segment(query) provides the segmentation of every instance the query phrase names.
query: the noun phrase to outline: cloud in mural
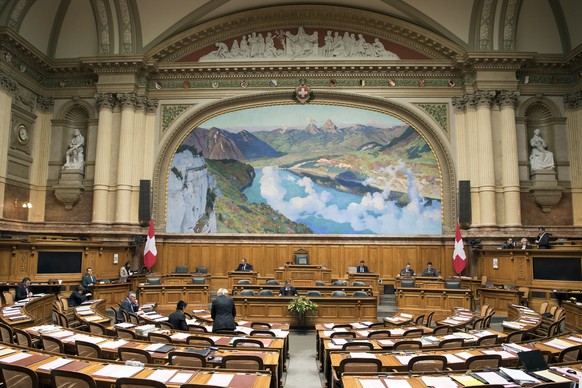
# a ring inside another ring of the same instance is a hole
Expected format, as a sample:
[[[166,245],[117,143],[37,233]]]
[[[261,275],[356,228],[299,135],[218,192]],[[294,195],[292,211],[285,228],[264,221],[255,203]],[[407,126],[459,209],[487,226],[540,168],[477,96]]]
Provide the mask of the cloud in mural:
[[[359,202],[353,202],[341,209],[334,201],[334,196],[327,190],[316,190],[314,182],[309,177],[296,178],[294,183],[298,186],[303,188],[301,195],[289,197],[288,191],[284,186],[286,179],[281,176],[279,168],[265,167],[260,182],[261,195],[270,206],[290,219],[297,220],[308,217],[318,217],[335,222],[348,224],[356,231],[368,231],[378,234],[428,234],[439,233],[441,213],[440,205],[428,203],[420,196],[409,171],[408,192],[411,201],[405,206],[399,206],[395,201],[389,200],[387,196],[390,192],[390,181],[386,182],[386,186],[383,192],[368,193],[362,197]]]

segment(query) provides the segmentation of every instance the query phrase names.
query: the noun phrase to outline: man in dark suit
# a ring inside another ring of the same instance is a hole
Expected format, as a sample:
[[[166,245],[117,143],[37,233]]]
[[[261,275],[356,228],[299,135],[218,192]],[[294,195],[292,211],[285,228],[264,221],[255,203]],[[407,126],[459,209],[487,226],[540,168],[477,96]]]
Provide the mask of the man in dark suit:
[[[84,289],[83,287],[79,285],[72,292],[68,299],[68,306],[73,307],[81,305],[87,298],[87,297],[84,293]]]
[[[549,234],[545,232],[545,228],[541,225],[538,230],[538,239],[535,241],[538,247],[538,249],[548,249],[550,248],[550,244],[549,239],[550,235]]]
[[[118,321],[125,321],[123,311],[130,313],[137,313],[139,310],[139,304],[135,292],[129,292],[127,297],[124,301],[120,303],[120,308],[118,312]]]
[[[16,287],[15,296],[15,300],[18,301],[25,299],[31,296],[32,294],[29,287],[31,282],[29,277],[25,277],[20,284]]]
[[[250,264],[246,262],[248,261],[244,258],[243,258],[237,268],[236,271],[253,271],[253,266]]]
[[[291,281],[286,279],[285,284],[285,285],[280,288],[279,296],[297,296],[298,294],[295,288],[291,285]]]
[[[236,323],[234,319],[236,316],[236,310],[234,302],[231,298],[228,297],[228,290],[222,288],[217,291],[217,296],[212,303],[211,310],[211,316],[213,320],[213,332],[219,330],[236,330]]]
[[[369,271],[369,269],[367,265],[366,267],[364,260],[361,260],[359,266],[357,268],[357,272],[360,273],[368,273]]]
[[[81,283],[85,290],[85,292],[89,292],[90,287],[94,285],[96,282],[96,278],[92,273],[92,269],[90,266],[87,270],[86,274],[82,277]]]
[[[400,276],[407,277],[415,276],[414,275],[415,273],[413,269],[412,270],[411,265],[410,263],[406,263],[406,266],[400,272]]]
[[[188,331],[188,326],[186,321],[186,317],[184,313],[184,310],[187,305],[186,301],[180,300],[177,304],[176,311],[170,314],[168,319],[168,323],[170,323],[173,327],[173,328],[177,330]]]

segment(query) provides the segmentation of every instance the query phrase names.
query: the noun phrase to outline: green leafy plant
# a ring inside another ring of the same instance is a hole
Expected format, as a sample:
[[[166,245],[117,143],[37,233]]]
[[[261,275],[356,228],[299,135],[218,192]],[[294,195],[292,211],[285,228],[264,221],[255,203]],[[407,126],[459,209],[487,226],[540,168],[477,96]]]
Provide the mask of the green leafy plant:
[[[304,316],[310,314],[317,315],[318,304],[312,301],[308,298],[304,296],[299,296],[289,302],[287,310],[300,316]]]

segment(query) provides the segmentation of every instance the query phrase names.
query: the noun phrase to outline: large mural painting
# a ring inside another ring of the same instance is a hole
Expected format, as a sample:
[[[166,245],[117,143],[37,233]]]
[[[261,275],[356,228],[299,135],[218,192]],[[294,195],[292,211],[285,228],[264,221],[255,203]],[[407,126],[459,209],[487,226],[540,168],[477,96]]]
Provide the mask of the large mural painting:
[[[343,234],[395,235],[442,234],[441,180],[437,160],[429,146],[418,132],[400,119],[384,113],[354,107],[311,103],[254,107],[225,113],[207,120],[191,131],[176,151],[169,174],[166,231],[176,233]]]

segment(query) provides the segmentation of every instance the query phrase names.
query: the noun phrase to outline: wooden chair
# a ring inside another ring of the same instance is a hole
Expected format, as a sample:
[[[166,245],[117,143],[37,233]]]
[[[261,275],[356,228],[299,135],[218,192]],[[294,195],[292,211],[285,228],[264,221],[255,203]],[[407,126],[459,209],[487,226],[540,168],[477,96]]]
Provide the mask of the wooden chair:
[[[402,340],[395,343],[392,348],[393,351],[408,350],[418,350],[422,348],[422,342],[417,340]]]
[[[342,350],[356,351],[361,350],[373,350],[374,348],[373,344],[369,342],[362,342],[355,341],[351,342],[346,342],[346,343],[342,345]]]
[[[116,388],[166,388],[165,384],[161,382],[153,380],[140,378],[128,378],[124,377],[116,380],[115,385]]]
[[[123,322],[119,319],[119,310],[113,307],[110,307],[113,312],[114,318],[114,324]]]
[[[338,290],[331,292],[331,297],[345,297],[347,296],[345,292],[343,291],[336,291]]]
[[[481,330],[482,328],[483,323],[484,319],[483,316],[472,321],[469,325],[465,326],[465,330],[469,331],[472,330]]]
[[[502,357],[497,354],[482,354],[467,358],[465,361],[465,369],[470,370],[498,369],[501,365],[502,361]]]
[[[194,332],[207,333],[208,331],[206,327],[202,325],[194,324],[188,324],[188,328],[190,332]]]
[[[485,318],[489,309],[489,305],[485,304],[480,307],[480,317]]]
[[[41,335],[40,338],[42,345],[43,350],[49,352],[55,353],[64,354],[64,345],[62,341],[61,340],[44,335]]]
[[[172,339],[168,334],[150,332],[149,334],[148,332],[148,340],[151,342],[161,343],[170,344],[174,341]]]
[[[140,319],[136,314],[132,313],[126,312],[128,318],[127,322],[129,322],[135,325],[139,325],[141,324]]]
[[[132,360],[141,362],[145,364],[153,364],[153,359],[150,353],[142,349],[125,347],[121,346],[123,347],[118,348],[118,352],[119,358],[122,361]]]
[[[406,330],[403,334],[403,337],[422,337],[422,336],[424,333],[423,329],[408,329],[410,330]]]
[[[439,325],[441,326],[436,326],[433,330],[432,335],[436,336],[440,336],[448,334],[451,330],[449,326],[443,325]]]
[[[214,340],[209,337],[195,335],[191,335],[186,338],[186,343],[189,345],[193,345],[203,347],[215,346]]]
[[[4,323],[0,323],[0,341],[9,344],[14,343],[14,335],[12,330],[10,326]]]
[[[422,314],[418,316],[414,319],[414,324],[417,325],[423,325],[424,320],[425,316],[426,315]]]
[[[445,356],[441,355],[419,355],[411,358],[408,363],[407,370],[410,372],[415,372],[442,371],[446,370],[447,366],[447,360]]]
[[[206,366],[206,359],[203,355],[196,353],[180,351],[170,351],[168,355],[169,364],[171,365],[191,367],[195,367],[197,368]]]
[[[174,330],[174,329],[173,325],[168,322],[157,322],[156,324],[160,329],[165,330]]]
[[[93,322],[89,322],[87,323],[88,325],[89,331],[91,334],[102,335],[107,335],[107,329],[102,325],[98,323]]]
[[[338,332],[334,332],[330,334],[330,338],[343,338],[354,339],[356,336],[357,335],[353,332],[344,332],[340,331]]]
[[[558,363],[578,361],[580,358],[582,350],[582,345],[576,345],[578,346],[574,346],[566,348],[560,351],[559,355],[557,357],[557,361]]]
[[[259,340],[255,339],[247,338],[238,338],[233,341],[233,347],[255,347],[264,348],[265,346],[263,342]]]
[[[251,322],[250,327],[253,329],[268,330],[272,329],[272,325],[270,323],[262,322],[254,321],[256,322]]]
[[[433,311],[427,315],[426,321],[424,325],[425,326],[430,328],[434,314],[435,312]]]
[[[3,295],[6,306],[9,306],[14,304],[14,298],[13,294],[9,291],[3,291],[2,294]]]
[[[54,387],[79,388],[97,388],[96,382],[89,374],[78,372],[63,370],[55,369],[51,369],[51,386]]]
[[[103,358],[101,348],[96,344],[90,342],[75,340],[76,353],[79,357],[83,357],[99,359]]]
[[[391,333],[390,330],[374,330],[376,331],[371,331],[367,336],[367,338],[374,339],[382,339],[389,338],[391,337]]]
[[[332,388],[338,387],[341,380],[342,375],[345,373],[377,373],[382,371],[382,363],[379,359],[375,358],[346,358],[341,360],[339,366],[332,370]]]
[[[464,346],[464,339],[462,338],[451,338],[449,339],[445,339],[440,341],[438,345],[439,348],[459,348]]]
[[[538,311],[539,314],[541,315],[546,313],[548,308],[549,304],[548,302],[542,302]]]
[[[3,387],[10,388],[39,388],[39,379],[37,374],[32,369],[25,367],[12,364],[2,364],[0,371],[1,382],[3,383]]]
[[[273,332],[269,330],[252,330],[249,334],[250,337],[276,337],[276,334]]]
[[[17,328],[13,328],[12,330],[15,336],[15,343],[21,346],[30,348],[34,348],[38,349],[41,345],[41,341],[37,338],[33,339],[28,332],[22,329]]]
[[[519,330],[518,331],[514,331],[508,334],[504,341],[507,343],[515,343],[522,342],[527,331]]]
[[[379,328],[384,328],[386,327],[386,323],[384,322],[376,322],[369,325],[368,326],[369,329]]]
[[[137,337],[134,331],[122,328],[116,328],[116,333],[118,338],[129,339],[136,339]]]
[[[491,346],[496,344],[497,342],[498,337],[495,333],[491,335],[487,335],[482,337],[477,340],[476,346]]]
[[[232,354],[230,355],[223,356],[221,363],[221,368],[235,369],[250,370],[254,371],[261,370],[265,369],[263,361],[260,357],[255,355]]]
[[[343,329],[351,330],[352,329],[352,325],[348,324],[336,324],[332,326],[332,330]]]

